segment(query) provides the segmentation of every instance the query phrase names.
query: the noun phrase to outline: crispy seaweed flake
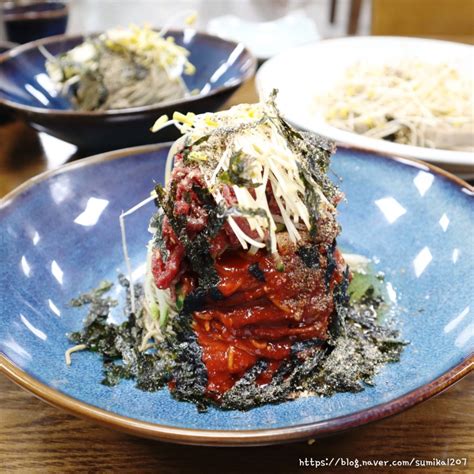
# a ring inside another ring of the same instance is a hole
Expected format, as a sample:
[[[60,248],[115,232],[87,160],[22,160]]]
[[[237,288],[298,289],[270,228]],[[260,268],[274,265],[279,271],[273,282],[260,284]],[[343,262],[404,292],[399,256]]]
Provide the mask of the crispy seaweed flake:
[[[185,138],[185,143],[183,148],[181,152],[183,160],[183,164],[187,165],[191,165],[193,160],[191,159],[190,154],[193,150],[193,148],[200,145],[204,143],[209,139],[210,135],[205,135],[192,142],[191,141],[190,137]]]
[[[161,207],[175,233],[185,248],[186,257],[191,269],[198,275],[199,289],[209,290],[217,285],[219,280],[210,251],[210,243],[212,239],[218,232],[224,224],[225,218],[223,209],[217,205],[208,190],[197,186],[193,186],[193,190],[199,198],[201,204],[207,215],[207,224],[203,230],[199,232],[191,238],[188,235],[186,227],[186,218],[183,216],[176,216],[173,211],[174,204],[176,193],[176,187],[172,185],[167,194],[161,186],[156,186],[157,198],[157,205]]]
[[[337,245],[335,240],[330,246],[327,246],[326,257],[327,261],[327,265],[325,273],[325,283],[327,288],[329,288],[333,275],[337,267],[337,263],[335,259],[335,253]]]
[[[192,319],[191,315],[183,311],[176,316],[173,320],[173,331],[175,334],[174,344],[168,346],[170,356],[175,361],[171,375],[174,387],[171,392],[174,397],[180,400],[192,402],[197,406],[199,411],[205,411],[210,402],[206,397],[207,383],[207,371],[202,359],[202,351],[200,346],[197,341],[197,337],[191,327]]]
[[[277,90],[274,90],[271,95],[269,103],[273,110],[275,116],[272,120],[286,139],[289,147],[296,154],[302,157],[300,171],[300,175],[306,179],[309,185],[317,183],[326,197],[330,202],[337,193],[337,187],[330,180],[327,175],[332,154],[335,152],[335,143],[323,137],[311,132],[300,132],[290,125],[281,115],[276,105],[276,100]]]
[[[313,245],[305,245],[299,247],[296,252],[296,253],[301,259],[305,265],[309,268],[314,268],[319,266],[319,252],[317,246]]]
[[[259,281],[261,282],[265,282],[265,275],[263,271],[261,269],[257,261],[256,263],[251,264],[248,269],[249,273],[253,276]]]
[[[101,354],[103,361],[104,378],[102,383],[109,386],[114,386],[122,379],[135,379],[137,386],[142,389],[156,390],[162,387],[169,378],[166,350],[161,353],[144,353],[139,350],[143,336],[143,330],[140,326],[136,317],[130,310],[130,300],[126,302],[125,308],[128,318],[120,325],[112,324],[107,321],[111,308],[118,303],[104,295],[106,286],[110,290],[112,284],[106,285],[102,285],[97,289],[87,294],[79,296],[80,300],[89,306],[89,312],[85,320],[83,330],[69,334],[70,341],[79,344],[85,344],[87,349]],[[136,294],[139,300],[143,293],[141,286],[136,284],[135,289]],[[122,286],[128,287],[128,280],[120,275],[119,280]],[[72,303],[78,303],[76,298]],[[141,306],[137,310],[142,311]]]
[[[166,245],[162,230],[163,228],[163,220],[165,216],[163,213],[157,212],[153,217],[150,222],[150,226],[154,231],[153,237],[152,244],[154,248],[158,248],[162,261],[166,262],[169,256],[169,251]]]
[[[135,315],[130,313],[130,303],[126,304],[127,320],[118,326],[107,322],[110,309],[117,303],[104,294],[112,287],[110,283],[103,283],[96,289],[73,300],[75,306],[89,305],[89,312],[82,330],[70,335],[70,340],[102,355],[104,371],[103,385],[115,386],[123,379],[133,379],[140,390],[155,391],[170,383],[172,397],[193,403],[203,412],[211,403],[228,410],[246,410],[265,404],[294,399],[302,392],[327,396],[337,392],[356,392],[371,384],[374,376],[384,364],[398,361],[406,342],[399,339],[399,333],[390,326],[382,325],[377,321],[377,312],[384,304],[371,286],[367,287],[364,294],[349,305],[348,274],[347,270],[343,280],[334,290],[335,309],[329,330],[331,338],[326,341],[320,340],[300,341],[293,344],[290,358],[282,363],[270,382],[266,384],[258,384],[258,377],[267,369],[267,362],[261,359],[228,391],[219,398],[217,393],[212,399],[207,392],[207,371],[202,359],[202,351],[192,327],[193,294],[186,296],[182,310],[172,321],[172,331],[164,340],[145,353],[139,350],[144,331]],[[125,288],[130,283],[121,275],[119,279]],[[355,274],[351,285],[357,287],[359,274]],[[142,288],[136,284],[137,296],[142,296]],[[138,308],[137,315],[143,309]]]
[[[245,175],[247,174],[252,162],[252,158],[244,153],[241,149],[232,154],[229,160],[229,166],[227,171],[221,171],[218,176],[219,180],[224,184],[242,186],[248,188],[255,188],[261,185],[261,183],[255,183]]]
[[[300,177],[303,183],[305,190],[304,201],[309,213],[310,232],[310,236],[314,242],[317,238],[317,226],[319,215],[320,197],[316,191],[315,187],[312,181],[311,177],[305,167],[299,163],[298,165],[299,169]]]

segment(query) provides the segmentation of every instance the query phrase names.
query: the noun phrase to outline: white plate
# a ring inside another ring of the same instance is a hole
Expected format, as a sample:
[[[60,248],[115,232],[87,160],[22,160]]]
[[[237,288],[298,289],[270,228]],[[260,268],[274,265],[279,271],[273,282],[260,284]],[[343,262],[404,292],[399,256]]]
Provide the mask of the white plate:
[[[246,45],[249,50],[260,60],[264,60],[276,55],[286,49],[302,44],[319,40],[320,38],[315,22],[302,10],[296,10],[274,21],[260,22],[247,21],[234,15],[227,15],[212,19],[207,26],[207,32],[220,37],[231,40],[236,39]]]
[[[338,80],[342,79],[347,68],[357,61],[368,61],[378,64],[384,64],[404,58],[414,58],[433,63],[447,62],[458,69],[461,73],[472,76],[474,68],[474,47],[458,43],[407,37],[351,37],[323,41],[302,46],[288,50],[266,62],[258,71],[256,80],[258,92],[261,99],[266,98],[273,88],[279,88],[278,104],[283,115],[297,127],[319,133],[337,141],[338,143],[393,155],[424,160],[446,168],[467,178],[474,175],[474,153],[435,149],[399,144],[380,139],[371,138],[338,129],[326,123],[323,117],[315,111],[315,96],[320,95],[331,89]]]

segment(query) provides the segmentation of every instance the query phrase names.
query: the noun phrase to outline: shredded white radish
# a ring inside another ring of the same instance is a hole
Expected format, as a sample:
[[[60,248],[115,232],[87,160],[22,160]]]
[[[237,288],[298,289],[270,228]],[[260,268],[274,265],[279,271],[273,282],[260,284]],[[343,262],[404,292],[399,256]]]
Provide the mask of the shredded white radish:
[[[234,206],[233,202],[227,202],[222,195],[222,176],[225,175],[232,192],[231,201],[235,195],[237,211],[240,208],[242,217],[248,221],[249,232],[238,225],[234,214],[227,217],[230,226],[244,249],[264,248],[268,243],[273,253],[277,253],[275,218],[280,218],[271,214],[266,185],[270,184],[291,241],[295,243],[302,238],[299,229],[310,229],[311,225],[306,200],[306,186],[300,175],[302,156],[291,148],[275,118],[275,108],[269,103],[265,104],[242,105],[214,114],[192,115],[174,114],[171,121],[165,115],[155,122],[158,128],[174,124],[184,133],[188,143],[195,143],[198,139],[200,144],[193,146],[188,158],[198,165],[207,187],[216,202],[226,208]],[[311,186],[317,194],[321,205],[321,212],[335,212],[334,208],[316,182],[311,182]],[[171,158],[169,156],[166,168],[167,183],[171,172]],[[234,182],[236,173],[241,175],[242,183]],[[219,141],[222,136],[227,137],[225,142]],[[238,161],[245,160],[245,164]]]
[[[80,344],[75,346],[74,346],[65,351],[65,359],[66,365],[70,366],[72,364],[71,355],[72,353],[80,351],[87,349],[87,346],[84,344]]]
[[[156,199],[156,194],[152,191],[152,195],[126,211],[121,213],[119,217],[120,226],[121,232],[122,248],[126,267],[130,285],[129,287],[130,291],[131,309],[132,313],[135,313],[136,308],[135,293],[134,288],[133,275],[129,256],[128,249],[126,234],[125,217],[135,212],[139,209],[155,199]]]

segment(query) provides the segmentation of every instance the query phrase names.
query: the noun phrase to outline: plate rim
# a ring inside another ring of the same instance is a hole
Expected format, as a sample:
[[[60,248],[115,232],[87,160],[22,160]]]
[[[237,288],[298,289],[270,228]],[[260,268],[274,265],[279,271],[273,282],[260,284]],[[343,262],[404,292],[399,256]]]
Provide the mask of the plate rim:
[[[361,147],[375,153],[394,154],[409,158],[424,160],[434,163],[455,166],[462,166],[474,170],[474,162],[471,157],[472,153],[463,151],[436,149],[411,145],[398,144],[361,135],[334,127],[325,121],[321,121],[324,133],[319,132],[313,127],[308,127],[308,124],[286,116],[291,123],[298,128],[315,132],[327,136],[342,146],[356,148]],[[268,75],[279,61],[295,52],[306,48],[319,49],[329,44],[348,43],[354,44],[368,42],[374,43],[379,42],[384,42],[419,43],[443,44],[454,48],[463,49],[467,52],[474,51],[474,47],[468,44],[434,38],[410,36],[356,36],[324,39],[316,42],[308,42],[285,50],[272,57],[257,70],[255,81],[258,94],[261,100],[266,97],[264,83],[262,78]],[[420,155],[432,149],[437,155],[432,157]],[[398,146],[396,150],[387,149],[388,144]],[[451,158],[444,155],[449,153],[455,155]],[[413,151],[419,154],[414,156]],[[364,143],[359,143],[359,138]]]
[[[123,158],[132,155],[145,153],[159,150],[166,147],[171,147],[174,141],[163,142],[136,146],[107,151],[65,163],[55,168],[49,169],[31,177],[0,198],[0,210],[4,208],[14,198],[37,183],[57,174],[59,174],[86,166],[93,165],[102,162]],[[466,189],[474,194],[474,185],[470,185],[467,181],[440,167],[431,163],[415,158],[375,151],[367,148],[343,144],[345,145],[337,145],[336,152],[340,149],[373,155],[381,158],[395,161],[407,166],[413,167],[424,170],[428,170],[437,175],[449,180],[459,187]]]
[[[354,428],[395,415],[441,393],[473,371],[474,367],[474,355],[467,358],[432,381],[393,400],[350,414],[327,420],[287,427],[258,430],[210,430],[174,427],[153,423],[124,416],[99,408],[58,391],[41,382],[18,367],[2,354],[0,354],[0,372],[13,382],[43,401],[69,413],[97,423],[103,426],[141,437],[180,444],[192,445],[232,447],[257,446],[294,442],[316,437],[321,437]]]
[[[474,354],[464,357],[460,362],[429,382],[393,400],[383,403],[346,415],[326,420],[286,427],[250,430],[209,430],[168,426],[136,419],[114,413],[81,401],[51,387],[28,374],[7,358],[4,354],[0,352],[0,372],[22,388],[51,405],[104,426],[142,437],[181,444],[213,446],[252,446],[276,444],[303,440],[308,438],[325,436],[376,421],[399,413],[438,394],[460,380],[474,370]],[[133,147],[107,152],[60,166],[56,169],[48,170],[31,178],[0,199],[0,211],[15,203],[15,198],[38,183],[58,174],[96,164],[139,154],[161,150],[170,146],[172,142]],[[403,165],[426,169],[449,180],[461,188],[465,188],[474,194],[474,188],[459,178],[435,166],[414,159],[402,158],[353,147],[340,147],[346,150],[363,152],[399,162]]]

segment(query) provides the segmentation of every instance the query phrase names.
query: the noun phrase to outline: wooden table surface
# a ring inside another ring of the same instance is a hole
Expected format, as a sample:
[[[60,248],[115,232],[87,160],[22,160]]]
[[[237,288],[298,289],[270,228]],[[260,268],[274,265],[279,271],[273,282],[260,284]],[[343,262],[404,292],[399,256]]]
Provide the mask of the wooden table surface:
[[[201,473],[226,472],[230,473],[255,472],[289,473],[315,469],[315,467],[299,467],[300,460],[335,458],[392,460],[470,458],[470,466],[444,468],[428,466],[419,472],[474,472],[474,378],[471,374],[446,392],[399,415],[344,433],[316,441],[312,444],[300,443],[271,447],[249,448],[213,448],[180,446],[140,439],[107,429],[65,413],[38,400],[0,375],[0,473],[7,472],[114,472]],[[30,177],[46,169],[55,167],[70,159],[78,156],[69,146],[45,136],[40,137],[19,120],[0,124],[0,197]],[[254,101],[256,97],[253,83],[248,83],[236,93],[227,105]],[[372,468],[372,472],[384,472],[379,468]]]

